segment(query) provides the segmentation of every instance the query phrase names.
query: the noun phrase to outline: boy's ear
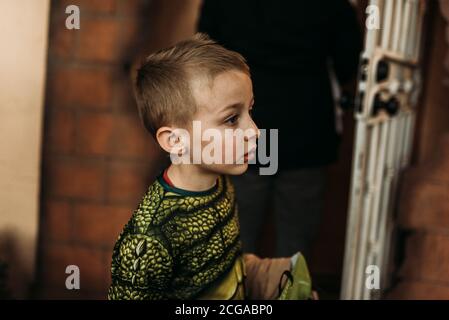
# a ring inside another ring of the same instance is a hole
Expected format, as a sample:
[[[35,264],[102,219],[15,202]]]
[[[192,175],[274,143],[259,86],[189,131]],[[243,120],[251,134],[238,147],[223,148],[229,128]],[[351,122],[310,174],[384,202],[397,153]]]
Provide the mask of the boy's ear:
[[[156,132],[156,140],[159,144],[163,150],[170,154],[176,154],[179,156],[185,155],[189,152],[190,140],[190,134],[186,129],[176,128],[166,126],[159,128]]]
[[[156,133],[156,140],[162,149],[168,153],[170,153],[176,140],[174,137],[174,133],[172,128],[170,127],[165,126],[160,128],[159,128]]]

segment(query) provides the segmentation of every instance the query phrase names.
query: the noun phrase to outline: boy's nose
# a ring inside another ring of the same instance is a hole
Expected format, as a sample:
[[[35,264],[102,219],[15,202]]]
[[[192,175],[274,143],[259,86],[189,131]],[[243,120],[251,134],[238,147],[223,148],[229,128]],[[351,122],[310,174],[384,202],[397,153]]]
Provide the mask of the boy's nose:
[[[253,129],[251,130],[251,134],[247,135],[245,135],[245,141],[255,140],[259,138],[260,134],[260,131],[256,125],[255,124],[249,129]]]
[[[255,120],[251,119],[252,126],[256,133],[256,139],[258,139],[259,138],[261,133],[260,132],[259,128],[258,127],[254,121]]]

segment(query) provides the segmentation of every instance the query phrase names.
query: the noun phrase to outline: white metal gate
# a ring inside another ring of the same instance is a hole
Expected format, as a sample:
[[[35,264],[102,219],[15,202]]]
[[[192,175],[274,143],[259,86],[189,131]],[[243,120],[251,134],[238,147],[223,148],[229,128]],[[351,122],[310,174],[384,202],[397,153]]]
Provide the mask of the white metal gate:
[[[418,63],[420,50],[420,42],[424,11],[424,3],[419,0],[371,0],[367,11],[367,15],[375,15],[378,9],[380,22],[379,29],[367,30],[364,51],[361,59],[355,115],[356,127],[351,188],[346,237],[346,241],[341,294],[341,299],[377,299],[389,285],[389,266],[395,222],[394,214],[398,182],[402,169],[409,164],[414,130],[415,114],[414,108],[417,102],[420,83]],[[376,271],[377,266],[380,276],[380,290],[373,289],[366,285],[369,272]]]

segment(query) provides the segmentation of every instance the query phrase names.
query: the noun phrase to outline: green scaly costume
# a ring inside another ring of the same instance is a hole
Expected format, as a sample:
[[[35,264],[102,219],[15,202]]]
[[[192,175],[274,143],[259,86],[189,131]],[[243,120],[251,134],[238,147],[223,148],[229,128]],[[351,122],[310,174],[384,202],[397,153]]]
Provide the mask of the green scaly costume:
[[[121,234],[114,248],[112,263],[112,283],[108,295],[109,299],[196,299],[216,282],[223,278],[236,264],[237,258],[241,257],[241,248],[237,212],[234,200],[234,191],[228,177],[220,176],[215,186],[211,189],[201,192],[191,192],[170,186],[159,175],[155,182],[151,185],[128,223]]]
[[[152,299],[245,299],[244,279],[246,274],[240,243],[237,207],[234,200],[234,188],[228,176],[220,176],[215,186],[207,191],[196,192],[179,189],[168,184],[160,174],[148,190],[119,237],[114,247],[111,267],[112,283],[108,293],[108,299],[131,299],[135,300]],[[289,299],[286,289],[280,299]]]

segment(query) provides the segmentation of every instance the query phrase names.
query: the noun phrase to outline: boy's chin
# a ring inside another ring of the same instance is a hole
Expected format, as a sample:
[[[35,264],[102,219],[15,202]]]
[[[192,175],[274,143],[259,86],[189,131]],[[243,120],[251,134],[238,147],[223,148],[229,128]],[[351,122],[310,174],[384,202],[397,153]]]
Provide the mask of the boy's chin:
[[[232,165],[232,166],[227,174],[232,175],[240,175],[246,172],[248,168],[248,163],[241,163],[243,164],[238,164]]]
[[[242,163],[242,164],[222,165],[214,166],[212,170],[216,172],[216,173],[228,175],[240,175],[246,172],[248,168],[248,163]]]

